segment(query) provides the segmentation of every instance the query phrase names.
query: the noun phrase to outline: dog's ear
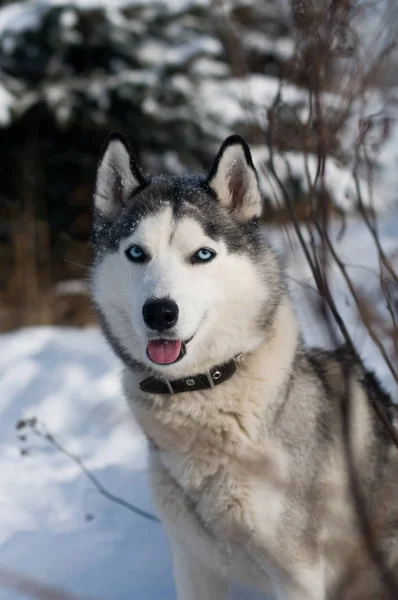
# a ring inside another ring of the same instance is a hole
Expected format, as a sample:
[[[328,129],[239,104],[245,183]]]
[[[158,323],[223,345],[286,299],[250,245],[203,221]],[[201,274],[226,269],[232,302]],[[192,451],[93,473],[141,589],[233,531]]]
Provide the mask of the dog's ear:
[[[258,184],[257,176],[249,148],[244,139],[237,135],[232,135],[225,140],[219,151],[207,180],[208,184],[216,194],[219,200],[237,219],[244,221],[260,216],[262,207],[261,195]]]
[[[146,181],[136,164],[134,155],[126,139],[121,134],[114,132],[109,135],[103,146],[97,174],[94,200],[96,210],[105,218],[112,221],[127,203],[132,193],[139,187],[145,185]]]

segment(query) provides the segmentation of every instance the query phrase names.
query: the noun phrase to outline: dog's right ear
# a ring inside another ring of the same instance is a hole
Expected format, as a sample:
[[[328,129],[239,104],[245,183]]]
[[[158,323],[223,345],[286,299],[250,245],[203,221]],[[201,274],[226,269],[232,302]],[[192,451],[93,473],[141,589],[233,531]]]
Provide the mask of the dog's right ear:
[[[102,149],[101,158],[98,166],[94,199],[95,207],[99,214],[111,222],[122,209],[126,206],[131,195],[137,188],[145,185],[146,181],[136,164],[134,155],[126,139],[120,134],[115,132],[110,134],[106,140]]]

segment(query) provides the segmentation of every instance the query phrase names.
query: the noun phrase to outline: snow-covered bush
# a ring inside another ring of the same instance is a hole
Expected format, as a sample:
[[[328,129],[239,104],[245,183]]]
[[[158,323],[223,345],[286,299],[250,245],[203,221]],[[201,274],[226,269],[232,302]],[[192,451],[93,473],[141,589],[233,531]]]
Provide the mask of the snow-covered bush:
[[[269,133],[272,132],[272,156],[277,175],[295,202],[305,202],[311,191],[313,175],[318,171],[319,129],[314,117],[311,52],[321,37],[318,12],[304,25],[297,0],[255,2],[236,0],[227,3],[204,0],[111,0],[27,0],[5,4],[0,10],[0,160],[3,176],[0,185],[0,230],[2,271],[6,288],[13,288],[13,298],[20,296],[26,276],[13,277],[22,256],[15,252],[15,231],[38,231],[28,243],[37,256],[35,266],[39,280],[45,270],[47,283],[82,277],[89,258],[87,245],[91,224],[91,203],[96,164],[102,142],[110,130],[120,129],[130,140],[145,171],[158,172],[207,171],[221,140],[232,132],[243,134],[252,145],[270,215],[284,198],[270,165]],[[324,161],[324,178],[331,200],[340,210],[349,212],[357,207],[356,183],[352,175],[359,120],[374,112],[386,105],[386,96],[373,91],[365,111],[362,96],[349,96],[352,86],[341,57],[329,56],[325,59],[327,84],[320,91]],[[377,207],[395,198],[397,186],[395,127],[390,101],[389,134],[369,155],[379,184],[371,199]],[[372,194],[362,185],[364,202],[369,204]],[[39,299],[50,296],[41,289]],[[11,244],[13,259],[9,258]]]

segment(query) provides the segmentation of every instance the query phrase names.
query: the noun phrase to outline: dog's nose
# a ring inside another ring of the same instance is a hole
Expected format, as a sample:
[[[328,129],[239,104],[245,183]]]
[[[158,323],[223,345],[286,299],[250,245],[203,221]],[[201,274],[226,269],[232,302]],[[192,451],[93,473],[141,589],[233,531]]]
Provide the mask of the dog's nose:
[[[166,298],[154,299],[146,301],[142,310],[144,322],[150,328],[161,332],[172,327],[177,322],[178,316],[178,306],[173,300]]]

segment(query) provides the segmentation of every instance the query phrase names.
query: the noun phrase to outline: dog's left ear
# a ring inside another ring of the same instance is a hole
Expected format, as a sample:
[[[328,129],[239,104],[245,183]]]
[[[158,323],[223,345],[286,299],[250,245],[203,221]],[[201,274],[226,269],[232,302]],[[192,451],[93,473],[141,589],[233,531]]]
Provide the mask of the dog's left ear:
[[[102,154],[97,172],[96,184],[94,200],[96,209],[100,215],[111,221],[115,218],[120,211],[126,206],[133,192],[139,187],[145,185],[146,181],[136,163],[134,155],[126,139],[120,133],[114,132],[109,135],[104,144],[102,150]]]
[[[249,148],[245,140],[237,135],[232,135],[225,140],[219,151],[207,180],[209,186],[213,189],[221,203],[240,221],[245,221],[260,216],[262,207],[261,195],[258,184],[257,176]]]

